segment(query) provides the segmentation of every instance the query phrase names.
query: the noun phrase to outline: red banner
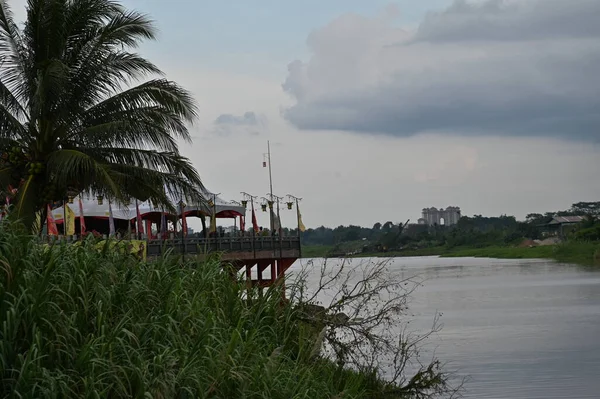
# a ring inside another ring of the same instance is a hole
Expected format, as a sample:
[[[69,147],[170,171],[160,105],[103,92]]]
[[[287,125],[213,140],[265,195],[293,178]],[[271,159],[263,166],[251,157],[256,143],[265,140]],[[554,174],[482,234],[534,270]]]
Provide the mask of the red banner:
[[[256,234],[257,233],[259,232],[259,228],[256,217],[255,211],[256,210],[252,209],[252,220],[253,228]]]
[[[52,210],[50,206],[51,205],[47,205],[47,234],[50,235],[58,235],[58,230],[55,221],[53,217]]]

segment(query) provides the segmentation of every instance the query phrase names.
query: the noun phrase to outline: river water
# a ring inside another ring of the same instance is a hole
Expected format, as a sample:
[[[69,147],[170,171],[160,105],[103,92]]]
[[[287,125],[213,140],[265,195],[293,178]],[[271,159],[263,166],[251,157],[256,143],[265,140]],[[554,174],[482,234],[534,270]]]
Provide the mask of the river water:
[[[437,311],[441,313],[442,329],[428,340],[425,349],[445,363],[445,369],[467,378],[463,398],[539,399],[564,398],[600,398],[600,272],[544,260],[504,260],[492,259],[419,257],[390,259],[389,269],[407,277],[417,276],[422,283],[411,295],[409,309],[416,331],[428,328]],[[318,270],[314,268],[308,282],[314,284]],[[292,270],[298,270],[305,260],[294,265]],[[319,265],[321,260],[313,260],[314,265]],[[336,261],[328,260],[331,267]]]

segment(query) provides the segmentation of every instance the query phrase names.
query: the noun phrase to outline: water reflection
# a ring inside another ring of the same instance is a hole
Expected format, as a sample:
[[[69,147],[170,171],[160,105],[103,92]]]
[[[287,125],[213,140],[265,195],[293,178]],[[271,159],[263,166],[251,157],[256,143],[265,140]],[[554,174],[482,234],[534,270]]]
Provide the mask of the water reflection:
[[[443,329],[427,343],[427,350],[432,351],[454,371],[471,377],[466,386],[465,398],[512,398],[516,399],[557,398],[600,398],[600,272],[579,267],[540,260],[512,260],[422,257],[418,258],[397,258],[390,261],[390,268],[407,278],[417,276],[422,284],[413,294],[410,301],[410,311],[413,316],[413,328],[418,331],[427,331],[436,312],[442,312]],[[316,278],[319,271],[313,270],[311,277]],[[299,270],[299,261],[292,269]]]

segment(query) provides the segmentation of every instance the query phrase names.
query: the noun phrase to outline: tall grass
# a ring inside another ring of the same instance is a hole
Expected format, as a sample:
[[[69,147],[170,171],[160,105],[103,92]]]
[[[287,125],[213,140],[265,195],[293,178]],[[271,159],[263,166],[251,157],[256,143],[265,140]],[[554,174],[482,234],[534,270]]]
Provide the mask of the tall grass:
[[[552,258],[558,261],[568,263],[575,263],[583,265],[600,266],[600,242],[596,241],[582,241],[572,240],[563,244],[557,245]]]
[[[94,249],[91,242],[81,246],[57,245],[45,250],[34,238],[15,232],[10,225],[0,223],[0,397],[58,398],[73,397],[98,398],[333,398],[379,397],[377,392],[383,385],[374,373],[345,370],[313,354],[314,339],[297,319],[292,305],[281,302],[280,294],[275,288],[248,300],[243,283],[234,281],[218,262],[183,262],[174,256],[146,263],[126,255]]]

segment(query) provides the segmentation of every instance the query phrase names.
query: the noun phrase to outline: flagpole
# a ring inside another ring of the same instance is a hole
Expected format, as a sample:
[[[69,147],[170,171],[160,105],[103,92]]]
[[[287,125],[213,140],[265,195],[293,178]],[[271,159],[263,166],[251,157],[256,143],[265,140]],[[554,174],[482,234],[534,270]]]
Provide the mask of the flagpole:
[[[68,216],[66,206],[67,208],[67,199],[63,199],[63,230],[65,238],[65,240],[67,240],[68,242],[67,230]]]
[[[181,232],[182,252],[182,261],[185,262],[186,247],[185,238],[186,232],[184,228],[188,226],[184,226],[184,216],[185,218],[184,211],[184,204],[183,199],[181,199],[179,205],[180,205],[181,219]]]
[[[256,232],[254,226],[255,209],[254,208],[254,199],[258,197],[254,196],[245,192],[241,192],[243,198],[249,198],[251,205],[251,210],[252,236],[252,249],[254,256],[256,259],[255,240],[256,236]],[[260,272],[259,275],[260,277]]]
[[[269,140],[267,141],[268,147],[268,161],[269,173],[270,187],[270,191],[271,201],[273,197],[273,187],[272,178],[271,161],[270,144]]]
[[[277,201],[277,210],[278,228],[278,232],[280,248],[280,263],[282,260],[282,225],[280,217],[280,199],[283,199],[283,197],[276,197]]]
[[[287,196],[294,200],[296,205],[297,215],[297,234],[299,238],[300,236],[300,220],[299,201],[303,200],[290,194],[287,195]]]
[[[267,155],[267,159],[269,174],[269,179],[270,189],[269,194],[268,194],[271,202],[270,203],[270,208],[272,211],[273,199],[273,189],[272,176],[271,159],[270,146],[270,142],[271,141],[267,140],[267,144],[268,150]],[[272,212],[270,212],[270,225],[271,235],[274,229],[274,223],[272,215]]]
[[[296,206],[297,218],[297,235],[298,239],[299,251],[300,256],[302,256],[301,232],[301,217],[299,209],[299,202],[303,199],[294,196],[290,194],[286,195],[295,201]]]

